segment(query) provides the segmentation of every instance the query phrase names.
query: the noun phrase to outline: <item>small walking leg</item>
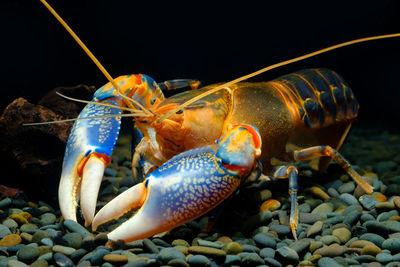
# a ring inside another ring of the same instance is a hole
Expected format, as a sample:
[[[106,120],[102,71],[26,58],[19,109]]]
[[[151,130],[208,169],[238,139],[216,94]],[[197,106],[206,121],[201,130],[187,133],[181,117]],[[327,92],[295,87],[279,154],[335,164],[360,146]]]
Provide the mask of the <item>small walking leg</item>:
[[[329,157],[341,166],[364,191],[369,194],[373,194],[373,187],[363,180],[361,176],[353,169],[348,161],[337,151],[329,146],[315,146],[309,148],[293,151],[293,160],[298,161],[308,160],[325,156]]]
[[[274,176],[274,177],[279,178],[288,178],[289,180],[289,194],[291,199],[290,222],[290,227],[295,240],[297,240],[296,229],[298,221],[298,205],[297,201],[298,179],[298,171],[296,167],[292,166],[281,166],[275,171]]]
[[[161,83],[158,83],[158,85],[163,91],[166,90],[173,90],[182,88],[186,87],[190,87],[193,90],[198,89],[199,85],[200,87],[200,82],[199,80],[187,79],[174,79],[176,80],[171,80],[165,81]]]

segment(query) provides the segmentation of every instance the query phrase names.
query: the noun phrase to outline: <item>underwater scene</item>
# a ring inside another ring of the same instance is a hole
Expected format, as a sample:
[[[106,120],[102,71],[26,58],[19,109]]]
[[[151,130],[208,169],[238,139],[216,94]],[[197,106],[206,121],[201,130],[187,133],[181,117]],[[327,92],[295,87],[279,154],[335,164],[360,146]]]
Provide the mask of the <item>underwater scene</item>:
[[[319,1],[270,3],[213,4],[170,1],[164,3],[108,1],[6,1],[0,3],[0,24],[7,40],[2,43],[3,55],[0,118],[0,266],[275,266],[400,266],[400,135],[398,101],[400,97],[397,75],[400,68],[399,2],[395,1],[352,3],[339,1],[323,7]]]

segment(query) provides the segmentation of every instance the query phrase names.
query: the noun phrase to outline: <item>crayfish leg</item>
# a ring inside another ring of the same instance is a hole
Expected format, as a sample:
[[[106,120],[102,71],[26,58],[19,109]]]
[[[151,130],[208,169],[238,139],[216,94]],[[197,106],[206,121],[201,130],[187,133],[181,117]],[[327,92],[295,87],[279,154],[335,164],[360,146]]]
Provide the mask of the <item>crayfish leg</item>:
[[[166,90],[174,90],[182,88],[189,87],[193,90],[195,90],[199,88],[201,82],[199,80],[189,79],[176,79],[172,80],[168,80],[157,84],[163,91]]]
[[[298,171],[296,167],[294,166],[288,165],[290,166],[282,166],[278,168],[277,169],[274,174],[275,179],[276,178],[288,178],[289,180],[289,193],[291,200],[290,223],[290,227],[294,238],[297,240],[297,236],[296,231],[298,220],[298,204],[297,200],[298,182]]]
[[[311,159],[327,156],[340,165],[352,178],[366,193],[371,194],[373,193],[373,187],[363,180],[361,176],[353,169],[348,161],[336,150],[329,146],[315,146],[304,149],[293,151],[293,159],[296,161],[310,160]]]

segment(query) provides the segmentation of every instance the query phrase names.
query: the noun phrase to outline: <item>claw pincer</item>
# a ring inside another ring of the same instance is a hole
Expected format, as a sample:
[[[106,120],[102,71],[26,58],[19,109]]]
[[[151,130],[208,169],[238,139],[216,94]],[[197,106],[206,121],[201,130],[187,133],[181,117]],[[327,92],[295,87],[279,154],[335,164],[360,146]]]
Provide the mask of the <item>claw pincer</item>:
[[[260,136],[254,126],[247,125],[245,126],[237,126],[230,130],[221,140],[216,153],[208,147],[186,151],[172,158],[150,174],[143,183],[138,184],[119,195],[99,211],[93,221],[94,230],[101,224],[121,216],[130,210],[140,208],[136,214],[113,231],[108,236],[112,241],[121,239],[127,242],[147,237],[170,230],[182,224],[197,218],[214,208],[227,198],[237,189],[241,182],[252,170],[261,144]],[[250,127],[254,130],[249,131]]]
[[[97,195],[103,175],[104,169],[110,162],[111,153],[117,139],[120,127],[120,119],[113,117],[103,117],[105,118],[85,119],[77,120],[70,134],[65,153],[59,189],[59,199],[61,211],[65,219],[76,220],[76,214],[77,198],[80,190],[80,196],[82,205],[82,209],[87,225],[93,218],[97,199]],[[122,114],[119,109],[93,104],[88,104],[79,115],[79,118],[87,118],[93,116],[115,115]],[[111,100],[103,101],[115,105],[115,101]]]
[[[65,219],[76,220],[76,215],[77,199],[80,198],[81,209],[84,217],[86,226],[89,226],[94,216],[98,193],[104,170],[110,162],[110,158],[119,133],[121,121],[119,115],[122,113],[120,107],[132,106],[132,103],[127,103],[125,98],[129,98],[134,99],[144,107],[159,97],[163,97],[162,93],[158,86],[152,78],[142,74],[137,75],[128,75],[119,77],[115,80],[119,87],[119,91],[113,87],[110,83],[106,84],[95,92],[92,102],[86,105],[74,125],[69,137],[65,153],[59,189],[59,201],[62,214]]]

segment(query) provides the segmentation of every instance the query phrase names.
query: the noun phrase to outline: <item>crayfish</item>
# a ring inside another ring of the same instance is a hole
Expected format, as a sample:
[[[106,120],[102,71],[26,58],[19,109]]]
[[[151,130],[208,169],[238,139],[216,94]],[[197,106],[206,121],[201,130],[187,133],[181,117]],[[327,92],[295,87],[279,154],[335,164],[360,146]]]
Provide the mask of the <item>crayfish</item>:
[[[298,217],[297,200],[297,184],[298,170],[292,162],[318,160],[318,170],[324,170],[331,159],[337,162],[363,189],[369,195],[374,191],[338,152],[358,112],[359,105],[347,83],[336,73],[327,69],[309,69],[286,75],[269,82],[252,83],[243,81],[268,70],[346,45],[380,38],[399,37],[400,33],[383,36],[364,38],[334,46],[265,68],[227,83],[208,86],[198,89],[196,80],[173,80],[158,84],[150,77],[142,74],[128,75],[112,79],[102,66],[101,69],[110,82],[96,91],[92,101],[87,104],[76,121],[70,135],[65,153],[59,190],[59,203],[64,219],[76,220],[77,197],[80,197],[80,204],[86,226],[93,224],[94,230],[102,223],[121,216],[131,209],[138,209],[137,213],[109,234],[109,239],[129,241],[148,237],[171,229],[205,214],[230,196],[249,177],[261,180],[265,175],[289,179],[289,194],[291,199],[290,226],[295,237]],[[133,175],[139,179],[140,173],[144,173],[144,180],[127,190],[107,204],[95,215],[97,197],[104,170],[110,162],[111,154],[119,133],[121,117],[124,110],[129,111],[128,116],[134,117],[135,126],[143,136],[136,147],[132,163]],[[165,99],[162,89],[174,89],[191,85],[192,89]],[[97,60],[59,16],[55,15],[63,24],[98,66]],[[274,158],[286,163],[279,166],[272,164]],[[41,0],[52,13],[57,14],[45,1]]]

